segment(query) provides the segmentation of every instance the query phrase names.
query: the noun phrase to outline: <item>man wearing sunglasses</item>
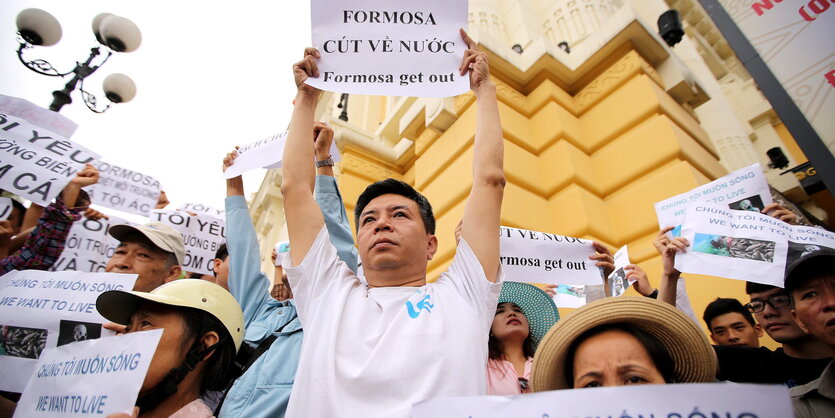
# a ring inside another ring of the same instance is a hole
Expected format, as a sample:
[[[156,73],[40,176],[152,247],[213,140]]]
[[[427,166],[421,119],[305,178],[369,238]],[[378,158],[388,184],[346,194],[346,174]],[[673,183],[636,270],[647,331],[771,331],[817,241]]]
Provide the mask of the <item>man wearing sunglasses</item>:
[[[804,332],[791,317],[792,301],[790,295],[782,288],[747,281],[746,292],[751,300],[744,307],[753,314],[757,322],[768,335],[783,346],[774,351],[764,347],[755,348],[745,347],[715,347],[720,364],[718,378],[722,380],[757,383],[780,383],[791,387],[804,384],[817,378],[831,359],[829,347],[811,335]]]

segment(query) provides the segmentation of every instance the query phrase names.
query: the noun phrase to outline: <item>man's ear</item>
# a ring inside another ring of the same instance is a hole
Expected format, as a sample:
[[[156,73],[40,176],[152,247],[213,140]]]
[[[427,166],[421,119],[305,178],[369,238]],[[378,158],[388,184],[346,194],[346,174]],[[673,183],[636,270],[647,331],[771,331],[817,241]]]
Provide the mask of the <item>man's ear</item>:
[[[438,248],[438,241],[435,235],[428,235],[428,238],[429,236],[427,247],[427,260],[432,260]]]
[[[793,310],[792,308],[791,313],[793,319],[796,323],[804,332],[804,333],[809,334],[809,330],[808,329],[802,321],[797,315],[797,314],[794,308]]]
[[[167,276],[165,279],[165,283],[167,283],[175,280],[180,277],[182,273],[182,269],[180,265],[176,265],[171,267],[170,268]]]
[[[758,337],[763,337],[764,331],[762,327],[759,323],[754,324],[754,328],[756,332]]]
[[[710,337],[714,344],[719,345],[719,341],[718,343],[713,333],[711,331]]]
[[[213,266],[212,270],[215,277],[217,277],[218,271],[220,266],[223,262],[224,261],[218,258],[215,258],[213,261]]]

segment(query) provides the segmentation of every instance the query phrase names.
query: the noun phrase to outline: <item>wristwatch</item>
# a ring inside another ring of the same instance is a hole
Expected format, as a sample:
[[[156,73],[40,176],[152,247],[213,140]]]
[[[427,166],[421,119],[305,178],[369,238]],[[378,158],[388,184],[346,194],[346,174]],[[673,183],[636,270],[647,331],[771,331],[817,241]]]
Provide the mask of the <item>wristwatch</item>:
[[[316,161],[315,165],[317,168],[322,167],[335,165],[331,155],[328,158],[324,160]]]

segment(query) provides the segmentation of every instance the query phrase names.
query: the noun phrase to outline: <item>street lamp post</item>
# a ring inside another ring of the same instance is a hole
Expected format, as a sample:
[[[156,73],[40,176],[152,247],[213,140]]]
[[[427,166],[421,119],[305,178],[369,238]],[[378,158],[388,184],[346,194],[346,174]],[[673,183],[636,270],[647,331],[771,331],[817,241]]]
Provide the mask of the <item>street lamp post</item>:
[[[35,46],[52,46],[60,40],[62,33],[61,25],[54,16],[41,9],[29,8],[20,12],[16,20],[20,45],[17,51],[18,58],[24,66],[37,73],[53,77],[65,77],[72,74],[72,78],[66,83],[63,89],[54,91],[50,110],[59,112],[64,105],[72,103],[71,93],[78,87],[84,102],[91,111],[101,114],[110,108],[108,103],[102,110],[98,107],[96,97],[84,89],[84,79],[95,72],[116,52],[131,52],[137,49],[141,43],[141,33],[136,25],[128,19],[108,13],[99,14],[93,19],[92,30],[100,45],[91,48],[89,57],[83,62],[76,62],[75,68],[66,72],[59,71],[47,61],[42,59],[27,60],[24,56],[24,51]],[[124,74],[114,73],[105,78],[103,85],[105,96],[111,103],[123,103],[132,100],[136,93],[136,87],[133,81]],[[102,53],[102,47],[106,53],[100,63],[93,64],[94,60]]]

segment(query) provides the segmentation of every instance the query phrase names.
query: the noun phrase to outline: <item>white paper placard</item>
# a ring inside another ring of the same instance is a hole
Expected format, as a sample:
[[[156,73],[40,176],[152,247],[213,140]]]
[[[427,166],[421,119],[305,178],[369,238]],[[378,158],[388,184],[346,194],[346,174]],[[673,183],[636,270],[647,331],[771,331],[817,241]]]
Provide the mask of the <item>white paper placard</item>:
[[[500,231],[500,261],[505,274],[505,280],[512,281],[553,284],[584,284],[599,285],[603,283],[601,271],[589,257],[595,252],[591,241],[578,238],[501,226]]]
[[[95,309],[96,298],[103,292],[109,290],[131,290],[138,275],[130,274],[71,272],[50,272],[34,270],[11,271],[0,278],[0,346],[3,352],[0,356],[0,390],[21,393],[34,370],[38,359],[44,349],[82,340],[91,339],[114,334],[100,326],[107,321]]]
[[[289,241],[283,241],[276,244],[275,249],[276,255],[275,266],[282,266],[287,263],[289,255],[290,245]]]
[[[120,242],[108,234],[110,227],[121,224],[134,225],[132,222],[110,215],[108,219],[93,220],[84,217],[80,220],[73,223],[65,242],[64,250],[50,270],[57,271],[104,272],[107,264]]]
[[[374,95],[424,97],[448,97],[462,94],[469,89],[469,76],[460,76],[459,68],[466,46],[460,36],[459,29],[467,27],[468,2],[464,0],[426,0],[418,2],[407,0],[392,0],[384,2],[372,0],[311,0],[312,40],[322,57],[318,60],[319,78],[309,78],[307,84],[320,89],[344,93]]]
[[[788,253],[786,263],[787,269],[794,262],[801,257],[811,253],[826,249],[826,250],[835,251],[835,233],[826,230],[821,228],[804,226],[793,226],[791,231],[788,236]]]
[[[148,216],[155,207],[161,191],[160,182],[151,176],[102,161],[98,161],[94,164],[99,169],[100,179],[98,183],[84,189],[90,194],[92,203],[125,212],[144,216]]]
[[[612,297],[621,297],[636,280],[626,278],[627,273],[624,268],[626,266],[630,264],[627,246],[622,246],[614,255],[614,271],[608,276],[606,284]]]
[[[283,164],[283,151],[286,144],[286,139],[287,131],[255,142],[238,148],[238,154],[232,166],[228,167],[224,174],[227,179],[239,176],[246,172],[259,168],[270,169],[274,169],[281,168]],[[334,163],[339,162],[341,158],[335,140],[331,145],[329,152]],[[312,156],[311,164],[315,163]]]
[[[555,294],[553,301],[558,308],[578,308],[584,306],[587,302],[587,290],[585,285],[573,285],[561,284],[554,288]]]
[[[77,128],[77,124],[59,113],[40,107],[24,99],[4,95],[0,94],[0,114],[5,115],[9,115],[24,119],[30,123],[42,128],[52,131],[65,138],[71,137]]]
[[[759,163],[743,168],[720,178],[714,181],[668,199],[655,203],[655,208],[660,229],[670,226],[681,226],[686,206],[693,202],[705,202],[723,205],[727,208],[739,210],[759,211],[773,202],[768,184]],[[678,236],[678,229],[671,235]]]
[[[20,117],[0,114],[0,188],[46,207],[62,190],[78,172],[83,169],[85,163],[91,163],[98,159],[99,155],[82,146],[67,139],[67,138]]]
[[[11,214],[13,208],[12,199],[8,197],[0,197],[0,220],[7,220]]]
[[[141,387],[164,329],[137,332],[70,344],[61,347],[45,349],[16,407],[15,417],[107,416],[116,413],[132,414]]]
[[[233,178],[239,176],[248,171],[259,168],[267,168],[279,164],[282,160],[287,131],[271,136],[249,144],[239,147],[237,151],[238,154],[233,165],[227,168],[224,174],[227,179]]]
[[[761,213],[726,209],[721,205],[705,203],[694,203],[687,207],[680,235],[690,241],[690,246],[685,252],[676,254],[675,268],[684,273],[702,274],[755,282],[782,287],[788,248],[787,236],[793,231],[791,225]]]
[[[550,391],[513,396],[491,396],[448,398],[439,398],[421,402],[414,405],[412,412],[413,418],[469,417],[473,418],[512,417],[550,418],[639,416],[648,417],[683,417],[783,418],[794,416],[787,387],[780,385],[767,385],[724,383],[701,384],[635,385]]]
[[[212,275],[213,260],[218,247],[225,242],[225,221],[212,216],[201,214],[194,216],[181,211],[167,210],[154,210],[151,214],[151,221],[158,221],[169,225],[178,231],[183,235],[186,252],[182,267],[185,271],[198,273],[206,275]]]
[[[190,212],[200,214],[204,214],[216,218],[220,219],[225,220],[225,210],[221,209],[217,209],[208,205],[197,203],[187,203],[180,206],[177,210],[186,212]]]

